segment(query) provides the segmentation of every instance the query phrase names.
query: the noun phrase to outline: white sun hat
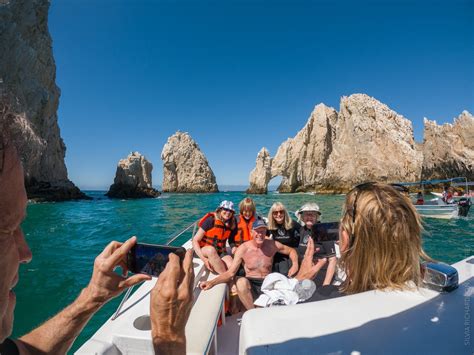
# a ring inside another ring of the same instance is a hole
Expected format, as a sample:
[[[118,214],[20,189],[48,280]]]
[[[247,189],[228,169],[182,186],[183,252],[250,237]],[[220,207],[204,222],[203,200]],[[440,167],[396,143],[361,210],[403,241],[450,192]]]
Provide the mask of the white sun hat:
[[[321,217],[322,213],[320,211],[319,205],[313,202],[308,202],[310,203],[305,203],[302,207],[295,212],[295,216],[300,220],[301,220],[301,216],[303,212],[308,212],[310,211],[318,213]]]

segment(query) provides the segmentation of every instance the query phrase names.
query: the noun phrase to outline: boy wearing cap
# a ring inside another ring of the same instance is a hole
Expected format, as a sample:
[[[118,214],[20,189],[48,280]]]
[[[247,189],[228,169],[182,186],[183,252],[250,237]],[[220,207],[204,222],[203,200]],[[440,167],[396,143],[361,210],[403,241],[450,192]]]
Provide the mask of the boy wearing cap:
[[[243,262],[245,273],[245,277],[238,277],[236,283],[239,298],[246,309],[250,309],[254,308],[253,302],[261,293],[260,288],[266,276],[271,273],[274,255],[278,252],[289,256],[292,262],[292,266],[289,271],[289,277],[295,275],[298,270],[298,255],[295,249],[291,248],[271,239],[266,239],[267,229],[267,225],[263,220],[257,219],[252,226],[252,239],[240,245],[235,253],[233,261],[228,270],[210,281],[201,282],[200,286],[202,290],[207,290],[218,284],[228,282],[234,277]]]

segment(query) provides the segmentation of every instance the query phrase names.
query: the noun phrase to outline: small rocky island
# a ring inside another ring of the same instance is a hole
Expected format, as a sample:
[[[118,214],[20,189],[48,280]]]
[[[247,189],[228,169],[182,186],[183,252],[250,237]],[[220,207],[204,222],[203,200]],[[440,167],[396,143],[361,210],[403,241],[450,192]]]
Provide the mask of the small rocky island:
[[[197,144],[188,133],[179,131],[168,138],[167,142],[164,146],[161,155],[163,162],[163,183],[162,188],[163,192],[178,192],[195,193],[218,192],[218,188],[215,176],[206,158]]]
[[[106,195],[107,197],[124,199],[133,198],[152,198],[160,196],[160,192],[152,187],[152,178],[151,174],[153,167],[152,165],[144,156],[137,152],[132,152],[127,158],[119,160],[114,181]]]

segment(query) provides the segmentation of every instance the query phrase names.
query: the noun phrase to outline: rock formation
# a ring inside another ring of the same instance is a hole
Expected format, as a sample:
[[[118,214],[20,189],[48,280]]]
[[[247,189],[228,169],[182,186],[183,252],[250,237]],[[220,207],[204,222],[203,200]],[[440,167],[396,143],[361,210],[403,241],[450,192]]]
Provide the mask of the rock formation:
[[[415,144],[411,122],[375,99],[363,94],[355,94],[341,99],[339,112],[322,104],[316,106],[304,128],[293,138],[288,139],[279,148],[273,160],[268,156],[271,167],[271,173],[269,177],[262,172],[258,174],[256,169],[251,173],[250,186],[258,186],[261,193],[266,192],[266,186],[263,182],[279,175],[283,178],[278,190],[282,192],[310,191],[329,192],[340,192],[347,191],[355,184],[365,181],[373,180],[390,182],[403,181],[416,181],[421,175],[422,154]]]
[[[52,51],[52,41],[48,31],[47,21],[50,2],[46,0],[17,0],[13,1],[0,1],[0,80],[20,102],[27,120],[30,121],[36,132],[46,143],[45,149],[39,160],[27,155],[25,163],[25,181],[29,198],[40,200],[59,200],[85,198],[85,196],[68,178],[64,160],[66,147],[60,136],[57,113],[60,91],[55,82],[56,69]]]
[[[328,158],[333,149],[332,145],[334,138],[334,128],[337,118],[337,112],[332,108],[328,107],[323,104],[319,104],[314,109],[309,118],[307,123],[299,133],[293,138],[289,139],[280,145],[273,160],[271,170],[271,178],[278,176],[284,177],[278,189],[281,192],[289,192],[313,190],[324,174]]]
[[[333,150],[327,162],[326,171],[320,182],[321,190],[346,190],[358,183],[366,181],[381,181],[386,182],[415,181],[419,179],[421,171],[422,156],[415,146],[412,125],[411,121],[398,114],[385,105],[373,98],[362,94],[355,94],[341,99],[340,110],[335,128],[335,138],[333,142]]]
[[[112,198],[152,198],[160,195],[160,193],[152,187],[152,178],[151,174],[153,167],[152,165],[144,156],[137,152],[132,152],[127,158],[119,160],[114,181],[106,195]]]
[[[163,161],[163,183],[162,188],[163,192],[218,192],[218,188],[214,174],[206,158],[196,143],[188,133],[178,131],[168,139],[161,153],[161,158]]]
[[[424,119],[424,139],[422,148],[423,154],[422,180],[437,179],[442,179],[462,176],[467,177],[468,181],[474,180],[474,118],[468,111],[464,111],[455,119],[453,124],[448,123],[441,125],[437,125],[435,121]]]
[[[272,159],[267,149],[266,148],[262,148],[257,156],[255,169],[251,172],[250,177],[250,186],[245,193],[252,194],[263,194],[267,193],[268,184],[271,179],[271,175]]]

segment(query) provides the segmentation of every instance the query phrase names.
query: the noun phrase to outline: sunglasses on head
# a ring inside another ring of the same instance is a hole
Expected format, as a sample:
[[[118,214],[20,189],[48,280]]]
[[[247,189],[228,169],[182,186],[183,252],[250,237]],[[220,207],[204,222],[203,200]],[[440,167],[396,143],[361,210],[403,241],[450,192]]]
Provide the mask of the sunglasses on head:
[[[351,210],[347,210],[347,212],[352,218],[351,244],[352,245],[355,236],[354,233],[355,224],[357,207],[357,202],[361,191],[369,191],[375,186],[376,182],[367,182],[365,183],[359,184],[354,187],[350,190],[348,194],[350,194],[354,192],[354,199]]]

